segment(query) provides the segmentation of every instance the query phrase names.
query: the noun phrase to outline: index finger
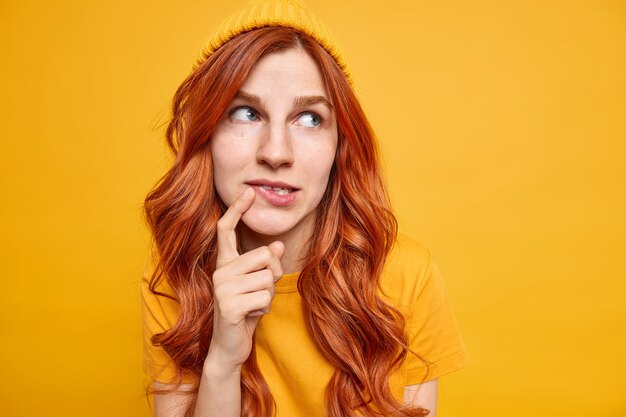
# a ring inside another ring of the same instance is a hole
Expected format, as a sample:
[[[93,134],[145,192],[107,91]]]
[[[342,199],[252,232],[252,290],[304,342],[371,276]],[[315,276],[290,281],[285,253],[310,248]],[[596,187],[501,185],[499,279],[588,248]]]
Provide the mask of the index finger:
[[[237,245],[235,229],[243,214],[249,209],[253,202],[255,197],[255,192],[250,186],[242,194],[226,211],[222,217],[217,221],[217,258],[218,268],[221,263],[226,262],[239,256],[237,249]]]

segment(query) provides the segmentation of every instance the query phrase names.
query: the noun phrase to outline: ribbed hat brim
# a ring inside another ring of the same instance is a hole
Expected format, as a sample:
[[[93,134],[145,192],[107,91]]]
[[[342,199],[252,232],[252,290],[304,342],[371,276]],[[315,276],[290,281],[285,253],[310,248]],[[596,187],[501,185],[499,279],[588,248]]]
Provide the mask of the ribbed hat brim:
[[[275,26],[291,28],[311,37],[323,47],[334,59],[344,73],[347,79],[351,82],[351,75],[338,43],[326,25],[316,17],[298,0],[252,0],[248,6],[224,20],[211,35],[207,44],[193,66],[194,70],[204,62],[212,54],[227,42],[240,34],[259,28]]]

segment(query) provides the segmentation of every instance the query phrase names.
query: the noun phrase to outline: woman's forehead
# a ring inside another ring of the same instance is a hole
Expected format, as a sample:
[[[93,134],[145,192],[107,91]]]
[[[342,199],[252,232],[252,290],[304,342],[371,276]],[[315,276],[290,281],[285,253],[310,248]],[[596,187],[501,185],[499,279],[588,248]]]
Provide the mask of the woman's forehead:
[[[324,79],[318,65],[308,53],[300,49],[291,48],[283,51],[269,53],[262,57],[255,65],[240,89],[240,96],[257,96],[262,100],[277,95],[288,96],[301,101],[298,97],[317,97],[325,100],[330,104]]]

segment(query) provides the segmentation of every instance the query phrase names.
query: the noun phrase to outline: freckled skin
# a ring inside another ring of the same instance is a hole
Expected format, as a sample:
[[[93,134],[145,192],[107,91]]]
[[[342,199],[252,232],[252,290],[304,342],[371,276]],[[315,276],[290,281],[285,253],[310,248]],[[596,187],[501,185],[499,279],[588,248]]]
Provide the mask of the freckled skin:
[[[300,246],[310,234],[315,220],[315,211],[327,187],[330,172],[333,165],[338,139],[336,120],[334,112],[324,104],[318,103],[294,107],[294,99],[301,96],[322,96],[329,100],[321,74],[314,60],[306,53],[295,48],[277,53],[268,54],[258,62],[240,90],[250,95],[258,96],[260,103],[251,103],[240,98],[235,99],[218,125],[211,142],[216,191],[227,207],[248,187],[247,182],[258,179],[264,179],[283,182],[299,189],[293,203],[286,207],[276,207],[257,195],[250,209],[245,212],[239,227],[244,245],[246,240],[269,238],[283,241],[288,249],[291,242]],[[259,118],[246,118],[248,111],[238,111],[233,117],[231,112],[239,106],[251,106]],[[320,117],[321,123],[317,126],[311,126],[311,113]]]

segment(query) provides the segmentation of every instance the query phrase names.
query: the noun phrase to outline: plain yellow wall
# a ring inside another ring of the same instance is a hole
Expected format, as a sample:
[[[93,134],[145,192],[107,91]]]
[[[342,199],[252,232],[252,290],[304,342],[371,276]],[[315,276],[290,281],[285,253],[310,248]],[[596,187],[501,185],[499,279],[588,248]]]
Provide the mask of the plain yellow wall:
[[[491,417],[592,415],[610,417],[626,416],[626,189],[626,4],[622,1],[364,1],[308,0],[308,6],[334,30],[351,65],[360,98],[380,137],[392,196],[402,228],[431,248],[445,276],[472,362],[466,369],[441,379],[440,416]],[[142,199],[164,170],[167,160],[160,126],[168,117],[170,98],[187,73],[214,25],[244,2],[205,1],[20,1],[0,2],[1,145],[0,160],[0,359],[0,414],[7,416],[148,416],[142,378],[138,282],[146,257],[148,236],[141,217]]]

